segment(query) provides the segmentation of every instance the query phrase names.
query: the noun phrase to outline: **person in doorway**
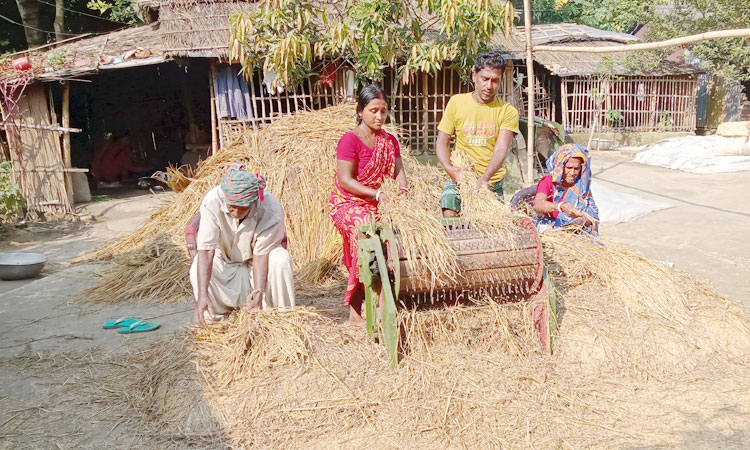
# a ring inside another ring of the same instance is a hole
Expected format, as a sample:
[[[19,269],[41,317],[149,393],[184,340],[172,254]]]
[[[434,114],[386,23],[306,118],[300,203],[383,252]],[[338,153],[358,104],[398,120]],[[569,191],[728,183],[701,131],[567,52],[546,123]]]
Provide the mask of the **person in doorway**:
[[[596,237],[598,233],[598,224],[599,220],[598,209],[590,190],[591,176],[589,154],[585,147],[578,144],[565,144],[558,148],[547,161],[548,174],[539,181],[533,203],[533,209],[538,215],[534,220],[537,229],[541,232],[554,228],[568,226],[578,226]]]
[[[438,133],[436,141],[436,154],[441,164],[451,179],[444,187],[441,197],[441,206],[444,217],[455,217],[460,214],[461,202],[456,183],[463,169],[452,165],[450,158],[450,138],[455,135],[455,148],[465,152],[478,175],[477,188],[486,188],[496,193],[498,199],[503,200],[503,182],[506,172],[503,164],[513,138],[519,131],[519,117],[517,109],[497,96],[502,81],[507,61],[497,52],[489,52],[477,56],[471,75],[474,86],[474,92],[454,95],[450,98],[438,127]]]
[[[291,257],[282,244],[284,236],[284,212],[279,201],[273,194],[264,191],[265,181],[261,175],[248,172],[241,164],[233,164],[222,179],[220,186],[215,187],[206,194],[201,203],[199,225],[196,237],[195,248],[197,255],[193,260],[190,271],[190,278],[196,300],[194,321],[203,326],[206,319],[218,321],[247,301],[249,308],[295,307],[295,297]]]
[[[358,226],[369,223],[373,215],[377,216],[379,205],[389,200],[387,195],[380,189],[385,177],[397,179],[401,192],[408,193],[406,174],[404,170],[397,139],[382,129],[387,117],[389,105],[383,90],[379,86],[371,85],[364,88],[359,92],[356,111],[357,115],[357,126],[340,139],[337,149],[337,169],[329,203],[329,212],[335,226],[343,238],[343,261],[349,272],[345,302],[350,308],[348,324],[364,324],[361,308],[364,297],[364,290],[359,280],[359,274],[357,253],[358,243]]]
[[[97,151],[91,162],[91,168],[92,176],[97,184],[101,182],[122,182],[128,179],[131,174],[147,171],[148,169],[140,166],[136,163],[135,156],[131,147],[128,135],[124,135],[112,140],[107,139]]]

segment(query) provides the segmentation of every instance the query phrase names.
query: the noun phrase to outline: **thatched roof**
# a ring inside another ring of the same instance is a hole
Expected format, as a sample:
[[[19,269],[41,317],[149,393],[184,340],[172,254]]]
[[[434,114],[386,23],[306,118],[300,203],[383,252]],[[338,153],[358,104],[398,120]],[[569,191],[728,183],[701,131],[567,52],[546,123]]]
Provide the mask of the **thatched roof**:
[[[206,0],[202,1],[182,0],[164,0],[159,3],[159,17],[161,24],[160,34],[163,40],[164,45],[171,54],[179,56],[225,56],[229,40],[229,20],[232,14],[251,11],[256,7],[256,3],[251,1],[223,0]]]
[[[104,70],[163,63],[166,59],[166,52],[159,34],[159,22],[149,25],[125,29],[91,37],[86,37],[43,50],[26,53],[30,60],[34,80],[47,81],[72,78]],[[22,74],[8,67],[0,67],[0,71],[14,78]]]
[[[637,41],[638,37],[628,34],[602,30],[583,25],[568,23],[538,25],[532,26],[532,41],[534,45],[557,45],[589,47],[596,46],[608,46]],[[565,77],[593,75],[599,71],[606,58],[616,63],[615,68],[619,75],[629,75],[633,74],[630,70],[617,66],[617,62],[622,61],[629,52],[609,53],[583,53],[536,51],[533,58],[553,74]],[[524,60],[526,43],[524,26],[513,29],[508,37],[500,33],[493,38],[493,44],[497,49],[507,53],[513,59]],[[690,75],[700,72],[695,67],[671,61],[665,61],[647,74],[651,76]]]

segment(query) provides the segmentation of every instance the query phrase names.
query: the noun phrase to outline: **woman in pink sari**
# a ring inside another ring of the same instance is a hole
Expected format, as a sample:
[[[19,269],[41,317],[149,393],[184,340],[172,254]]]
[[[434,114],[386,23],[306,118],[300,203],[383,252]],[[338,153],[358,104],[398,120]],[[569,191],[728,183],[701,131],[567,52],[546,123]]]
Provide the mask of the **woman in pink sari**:
[[[337,149],[337,170],[335,178],[335,185],[331,193],[329,204],[329,211],[335,226],[343,237],[343,261],[349,272],[345,303],[350,306],[349,323],[356,324],[364,324],[361,308],[364,297],[364,291],[360,282],[357,256],[358,236],[358,227],[370,222],[372,215],[378,216],[378,205],[390,200],[380,188],[386,177],[398,180],[401,191],[408,192],[406,176],[403,168],[398,141],[394,136],[384,131],[382,127],[386,120],[389,106],[383,90],[379,86],[371,85],[364,88],[359,92],[357,106],[357,126],[340,139]]]

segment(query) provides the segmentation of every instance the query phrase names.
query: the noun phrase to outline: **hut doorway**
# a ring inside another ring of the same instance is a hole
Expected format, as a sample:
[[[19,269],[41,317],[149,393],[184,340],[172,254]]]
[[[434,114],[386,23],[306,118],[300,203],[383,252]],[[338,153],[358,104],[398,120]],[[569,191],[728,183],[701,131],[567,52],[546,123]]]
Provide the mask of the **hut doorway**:
[[[71,82],[70,95],[70,126],[83,131],[71,135],[71,160],[74,167],[89,168],[89,184],[93,193],[112,193],[114,189],[130,191],[138,187],[138,179],[171,166],[181,166],[186,160],[194,164],[192,154],[196,152],[206,154],[210,147],[210,125],[209,64],[202,58],[100,72],[89,78],[90,82]],[[51,83],[51,97],[58,114],[62,104],[63,88],[59,83]]]

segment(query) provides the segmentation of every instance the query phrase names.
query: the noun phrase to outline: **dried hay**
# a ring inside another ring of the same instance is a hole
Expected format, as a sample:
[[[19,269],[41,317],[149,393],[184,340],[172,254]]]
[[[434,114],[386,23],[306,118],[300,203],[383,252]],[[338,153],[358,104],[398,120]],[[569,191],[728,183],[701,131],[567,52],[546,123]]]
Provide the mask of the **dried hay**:
[[[479,175],[473,170],[469,159],[464,151],[454,149],[451,155],[452,164],[462,169],[457,185],[461,198],[461,216],[486,235],[501,239],[511,245],[516,242],[515,235],[517,231],[517,220],[520,216],[511,210],[509,202],[499,202],[495,193],[487,189],[477,189],[476,184]]]
[[[172,166],[170,165],[165,172],[158,171],[153,175],[156,179],[165,183],[174,192],[179,193],[185,190],[185,189],[190,183],[195,175],[194,169],[188,166],[178,167]]]
[[[614,297],[616,292],[589,275],[581,277],[574,286],[556,285],[565,295],[553,356],[542,352],[524,304],[504,306],[490,302],[440,309],[398,312],[403,355],[398,369],[390,370],[384,346],[368,339],[362,329],[334,324],[334,320],[309,308],[239,311],[225,322],[163,339],[146,350],[99,361],[100,356],[58,358],[54,371],[63,380],[67,395],[57,396],[68,408],[85,403],[96,420],[121,421],[124,436],[139,436],[140,445],[177,448],[225,445],[235,448],[358,448],[371,445],[389,448],[563,448],[656,446],[677,447],[723,447],[740,443],[750,405],[750,380],[745,356],[749,350],[748,315],[683,275],[667,271],[692,289],[683,290],[688,301],[680,313],[692,324],[681,329],[642,302]],[[36,356],[29,359],[27,370],[42,370]],[[43,427],[43,419],[16,428],[17,437],[25,427]],[[44,405],[51,411],[61,411],[59,407]]]
[[[186,270],[190,261],[183,249],[178,248],[172,239],[164,233],[159,233],[141,248],[117,255],[112,260],[106,270],[94,274],[100,279],[96,284],[83,291],[84,298],[91,298],[104,303],[116,303],[122,299],[159,303],[175,303],[183,301],[192,291]]]
[[[334,279],[344,279],[341,265],[341,239],[328,214],[327,207],[336,167],[336,146],[340,137],[353,127],[355,114],[352,106],[338,106],[319,111],[301,113],[280,118],[258,132],[249,131],[236,143],[201,163],[190,184],[175,175],[175,182],[182,191],[171,204],[153,216],[131,235],[95,251],[87,258],[106,259],[125,253],[142,259],[145,264],[138,270],[143,277],[138,283],[125,289],[121,287],[125,265],[115,263],[102,271],[102,282],[84,293],[86,298],[94,301],[117,302],[138,299],[148,301],[169,301],[190,295],[187,282],[188,268],[184,249],[184,227],[197,210],[205,193],[218,184],[230,162],[241,161],[251,170],[263,174],[267,180],[267,189],[278,196],[285,210],[289,250],[294,262],[298,288],[305,289],[331,285]],[[382,218],[400,231],[411,274],[435,284],[439,279],[453,279],[457,274],[455,251],[447,244],[445,231],[439,222],[439,195],[446,175],[439,168],[420,163],[404,149],[402,156],[411,188],[409,196],[397,195],[396,183],[388,183],[384,186],[392,201],[383,207]],[[490,192],[474,190],[475,181],[467,171],[467,183],[461,185],[467,217],[488,233],[504,238],[512,245],[515,241],[512,229],[513,216],[507,208],[493,198]],[[149,243],[160,232],[172,239],[173,243],[160,257],[152,258]],[[175,264],[168,271],[174,278],[163,277],[164,269],[168,264]]]

